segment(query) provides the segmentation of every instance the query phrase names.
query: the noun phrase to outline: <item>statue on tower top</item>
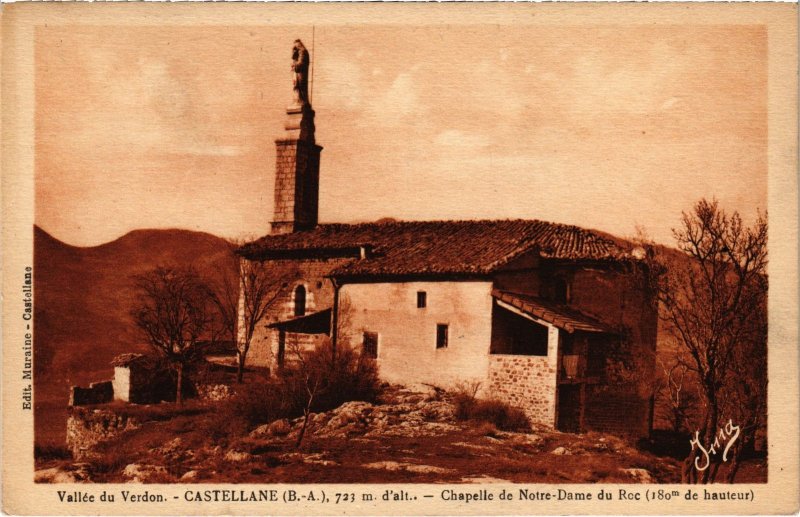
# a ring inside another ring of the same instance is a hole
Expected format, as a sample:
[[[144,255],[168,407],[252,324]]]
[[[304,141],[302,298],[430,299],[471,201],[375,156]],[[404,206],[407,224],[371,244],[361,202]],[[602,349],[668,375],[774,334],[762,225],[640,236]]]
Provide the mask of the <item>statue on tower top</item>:
[[[308,81],[310,58],[308,51],[300,39],[294,41],[292,53],[292,61],[293,81],[294,103],[297,106],[310,107],[308,87]]]

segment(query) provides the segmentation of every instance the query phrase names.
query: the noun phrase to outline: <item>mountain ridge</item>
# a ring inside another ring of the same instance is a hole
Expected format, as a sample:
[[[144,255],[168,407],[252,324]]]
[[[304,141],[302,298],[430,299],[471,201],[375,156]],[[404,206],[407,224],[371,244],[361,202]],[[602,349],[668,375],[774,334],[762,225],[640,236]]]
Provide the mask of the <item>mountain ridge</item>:
[[[202,277],[214,281],[228,264],[230,242],[208,233],[177,229],[136,229],[110,242],[96,246],[80,247],[64,243],[38,226],[34,226],[34,314],[35,426],[37,442],[63,443],[65,430],[64,425],[70,385],[82,385],[109,378],[114,374],[110,360],[120,353],[149,351],[149,347],[138,333],[130,315],[136,292],[134,277],[161,265],[192,266]]]

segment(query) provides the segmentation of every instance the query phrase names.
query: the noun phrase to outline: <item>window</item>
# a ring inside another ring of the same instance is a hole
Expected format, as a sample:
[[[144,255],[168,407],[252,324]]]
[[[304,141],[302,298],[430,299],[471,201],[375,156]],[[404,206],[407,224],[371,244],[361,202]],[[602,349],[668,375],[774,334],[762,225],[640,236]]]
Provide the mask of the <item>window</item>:
[[[296,317],[305,315],[306,311],[306,288],[302,285],[298,285],[295,290],[294,295],[294,315]]]
[[[372,358],[377,358],[378,352],[378,344],[379,334],[375,332],[363,332],[363,348],[362,352],[364,356]]]
[[[439,349],[443,348],[447,348],[448,344],[448,334],[449,326],[446,324],[437,324],[436,335],[436,348]]]
[[[427,304],[427,293],[424,291],[418,291],[417,294],[417,308],[425,308]]]

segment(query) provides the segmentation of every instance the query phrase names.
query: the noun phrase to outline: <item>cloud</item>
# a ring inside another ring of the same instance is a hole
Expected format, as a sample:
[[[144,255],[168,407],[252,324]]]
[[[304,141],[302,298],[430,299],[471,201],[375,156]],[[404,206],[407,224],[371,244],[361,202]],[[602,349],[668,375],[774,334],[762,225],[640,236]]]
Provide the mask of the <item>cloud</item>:
[[[418,100],[418,95],[415,82],[410,73],[401,73],[395,79],[387,91],[383,96],[380,108],[383,108],[384,113],[391,119],[400,119],[413,113],[420,108]]]
[[[625,113],[648,113],[671,107],[673,103],[663,107],[665,98],[671,98],[685,86],[683,58],[676,51],[665,44],[656,44],[647,51],[644,57],[621,59],[617,56],[594,54],[580,57],[572,68],[572,76],[568,78],[573,94],[570,105],[575,112],[596,112],[600,108],[604,112],[611,111]]]

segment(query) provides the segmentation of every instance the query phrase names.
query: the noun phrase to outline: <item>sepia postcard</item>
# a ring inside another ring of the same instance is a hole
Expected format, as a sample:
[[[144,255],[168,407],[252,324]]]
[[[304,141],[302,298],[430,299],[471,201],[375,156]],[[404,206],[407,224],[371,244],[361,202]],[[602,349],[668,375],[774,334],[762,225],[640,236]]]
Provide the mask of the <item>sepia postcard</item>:
[[[3,510],[10,514],[261,515],[786,514],[799,511],[797,4],[787,3],[306,3],[19,3],[2,7]]]

